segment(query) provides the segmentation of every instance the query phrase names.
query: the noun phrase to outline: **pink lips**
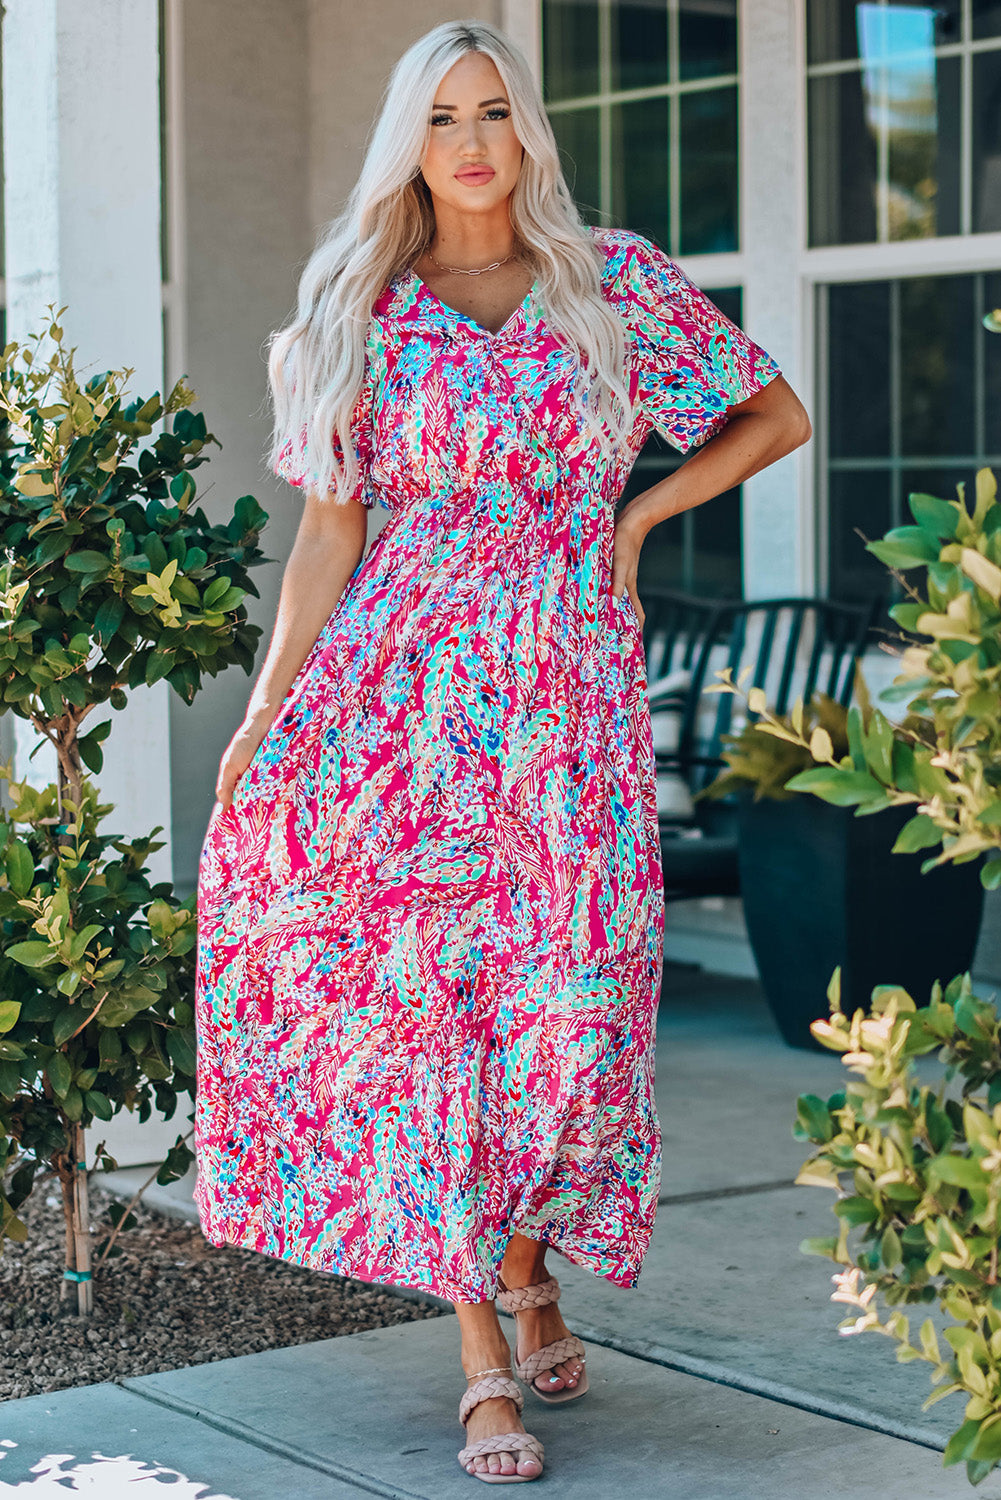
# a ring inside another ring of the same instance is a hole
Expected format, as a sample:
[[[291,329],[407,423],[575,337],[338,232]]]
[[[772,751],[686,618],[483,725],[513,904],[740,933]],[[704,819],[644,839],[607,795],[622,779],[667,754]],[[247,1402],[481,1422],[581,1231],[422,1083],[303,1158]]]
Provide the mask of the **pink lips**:
[[[475,184],[490,181],[495,174],[492,168],[486,167],[462,169],[454,175],[459,180]]]

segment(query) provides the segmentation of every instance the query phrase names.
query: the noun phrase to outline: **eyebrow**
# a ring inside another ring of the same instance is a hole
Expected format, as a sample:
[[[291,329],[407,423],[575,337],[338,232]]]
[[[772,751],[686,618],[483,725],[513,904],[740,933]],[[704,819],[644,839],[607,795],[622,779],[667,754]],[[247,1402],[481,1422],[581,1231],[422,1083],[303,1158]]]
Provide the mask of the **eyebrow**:
[[[508,104],[509,102],[506,97],[500,97],[480,102],[477,107],[481,109],[493,104]],[[457,106],[441,104],[436,103],[432,107],[433,109],[443,111],[457,112]]]

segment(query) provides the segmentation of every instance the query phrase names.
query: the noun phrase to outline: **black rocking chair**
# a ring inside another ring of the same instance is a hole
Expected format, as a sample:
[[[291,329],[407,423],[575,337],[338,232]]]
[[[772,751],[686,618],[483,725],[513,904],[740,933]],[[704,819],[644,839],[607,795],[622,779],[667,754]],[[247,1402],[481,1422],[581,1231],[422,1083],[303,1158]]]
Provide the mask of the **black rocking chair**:
[[[762,686],[774,711],[786,714],[798,697],[806,702],[817,689],[847,706],[854,688],[856,664],[865,651],[880,603],[852,604],[817,598],[784,598],[753,601],[706,600],[667,590],[648,590],[641,595],[645,614],[643,633],[661,804],[660,822],[666,901],[739,895],[735,801],[731,799],[690,801],[693,795],[711,782],[725,763],[720,754],[722,736],[739,726],[734,713],[745,714],[743,702],[729,693],[705,694],[721,669],[730,667],[735,681],[746,664],[753,668],[745,686]]]

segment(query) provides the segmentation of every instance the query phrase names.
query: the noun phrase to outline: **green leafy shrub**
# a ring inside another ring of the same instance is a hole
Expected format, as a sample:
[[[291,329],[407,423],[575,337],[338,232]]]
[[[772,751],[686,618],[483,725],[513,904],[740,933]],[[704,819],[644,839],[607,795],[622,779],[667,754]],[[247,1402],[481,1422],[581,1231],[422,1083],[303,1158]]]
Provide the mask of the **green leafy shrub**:
[[[844,1334],[876,1331],[896,1342],[898,1361],[927,1361],[935,1389],[924,1407],[954,1393],[966,1394],[965,1418],[946,1446],[944,1464],[966,1463],[970,1482],[979,1483],[1001,1462],[1001,1285],[998,1278],[1001,1190],[1001,1025],[994,1005],[974,997],[967,974],[952,981],[945,990],[935,984],[929,1004],[919,1009],[905,991],[888,986],[873,991],[871,1017],[858,1010],[849,1021],[840,1009],[836,976],[831,987],[831,1021],[813,1023],[811,1030],[824,1045],[840,1053],[849,1073],[844,1088],[825,1101],[811,1094],[799,1098],[795,1135],[817,1147],[797,1176],[796,1182],[835,1189],[838,1236],[803,1241],[804,1252],[828,1256],[849,1269],[836,1275],[834,1299],[854,1309],[840,1327]],[[941,1347],[932,1319],[925,1317],[915,1337],[905,1308],[938,1302],[949,1320]],[[913,1059],[936,1052],[942,1067],[936,1086],[918,1081]]]
[[[94,787],[84,778],[82,800],[63,833],[53,785],[40,792],[23,782],[7,782],[11,810],[0,812],[0,855],[7,878],[0,886],[0,996],[0,1156],[7,1185],[0,1203],[5,1237],[24,1238],[26,1231],[16,1212],[30,1194],[38,1167],[50,1162],[66,1190],[73,1188],[75,1163],[66,1159],[71,1126],[108,1121],[123,1107],[148,1120],[153,1107],[168,1120],[174,1115],[179,1095],[194,1093],[195,1043],[192,1001],[195,933],[194,897],[179,902],[168,883],[150,884],[143,860],[160,846],[153,837],[126,842],[101,831],[100,824],[112,807],[98,803]],[[191,1159],[179,1138],[170,1172],[181,1176]]]
[[[267,516],[252,496],[241,496],[226,524],[213,524],[195,503],[195,471],[213,439],[202,416],[188,410],[194,395],[179,381],[166,398],[123,400],[129,369],[99,373],[81,386],[53,309],[47,328],[25,345],[7,344],[0,369],[0,525],[0,710],[25,718],[56,749],[58,781],[41,791],[10,781],[10,807],[0,822],[0,1236],[24,1236],[19,1210],[43,1161],[58,1172],[67,1205],[69,1277],[79,1282],[81,1311],[89,1310],[90,1251],[87,1228],[84,1129],[127,1108],[145,1120],[154,1108],[168,1118],[193,1086],[193,899],[178,901],[169,883],[150,885],[145,866],[159,829],[131,842],[104,830],[111,806],[99,804],[83,769],[100,772],[110,719],[83,728],[95,708],[124,708],[131,690],[163,680],[188,704],[203,680],[236,663],[250,674],[260,630],[248,622],[245,599],[256,592],[247,570],[265,560],[257,544]],[[191,1156],[180,1136],[163,1170],[169,1178],[185,1171]]]
[[[821,742],[824,749],[830,744],[832,753],[843,756],[847,751],[847,710],[842,704],[823,693],[816,693],[805,706],[798,702],[789,716],[770,715],[762,722],[754,718],[736,731],[722,737],[721,755],[727,766],[710,784],[697,794],[697,798],[720,799],[735,793],[751,793],[753,800],[793,800],[797,793],[787,790],[786,783],[797,773],[814,764],[808,744],[818,732],[828,738]],[[706,691],[717,690],[715,684]]]

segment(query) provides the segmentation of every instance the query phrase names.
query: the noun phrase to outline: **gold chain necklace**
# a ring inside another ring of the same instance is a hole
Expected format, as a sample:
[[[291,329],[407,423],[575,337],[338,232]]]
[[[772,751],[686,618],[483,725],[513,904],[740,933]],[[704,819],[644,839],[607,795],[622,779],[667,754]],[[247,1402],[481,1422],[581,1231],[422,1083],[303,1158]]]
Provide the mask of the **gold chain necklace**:
[[[503,259],[481,268],[456,268],[445,265],[436,258],[428,247],[427,253],[431,261],[438,267],[451,273],[476,276],[500,267],[517,257],[519,253],[517,250]]]

